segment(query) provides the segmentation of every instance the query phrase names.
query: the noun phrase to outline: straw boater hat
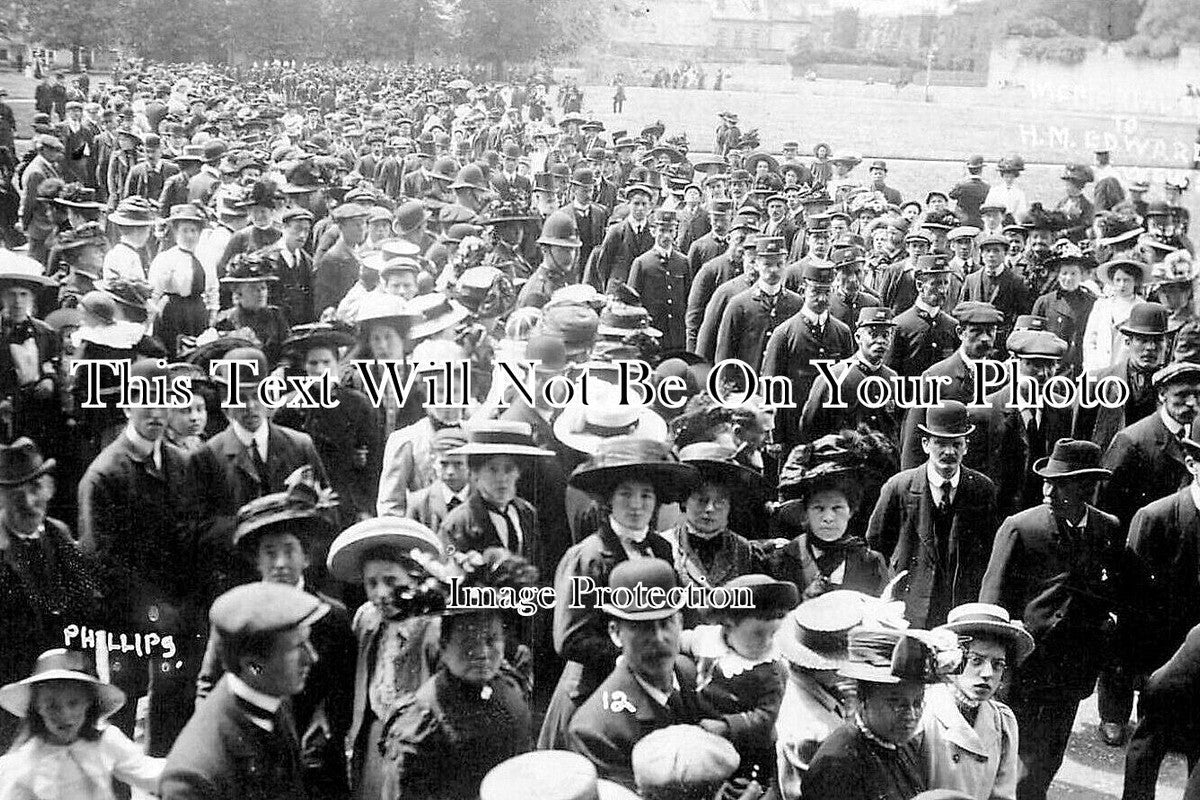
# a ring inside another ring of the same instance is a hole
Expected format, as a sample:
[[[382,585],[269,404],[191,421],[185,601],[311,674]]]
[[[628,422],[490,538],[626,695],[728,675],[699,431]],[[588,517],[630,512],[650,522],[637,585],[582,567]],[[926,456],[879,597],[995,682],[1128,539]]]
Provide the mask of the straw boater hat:
[[[600,381],[590,381],[587,388],[587,403],[583,402],[582,393],[576,400],[565,407],[553,424],[554,435],[563,444],[581,453],[594,453],[602,440],[624,435],[665,442],[668,432],[668,426],[661,416],[648,406],[640,406],[619,403],[619,389],[611,384]]]
[[[360,303],[356,321],[361,330],[366,330],[370,325],[379,324],[392,326],[403,332],[409,332],[414,323],[420,320],[420,314],[400,296],[379,292],[369,292]]]
[[[422,317],[414,323],[409,333],[411,339],[415,341],[438,334],[460,323],[470,316],[470,310],[457,301],[450,298],[446,294],[432,293],[415,297],[410,303],[410,310]]]
[[[56,282],[51,278],[42,274],[43,270],[42,265],[35,260],[23,254],[7,250],[0,250],[0,291],[14,285],[29,289],[35,292],[41,289],[57,286]]]
[[[946,623],[935,630],[942,629],[949,630],[960,636],[970,638],[981,636],[998,639],[1004,642],[1014,661],[1019,664],[1032,652],[1035,646],[1033,637],[1020,621],[1013,621],[1008,611],[999,605],[984,603],[966,603],[955,608],[949,612]]]
[[[448,452],[447,455],[468,456],[484,456],[505,455],[527,457],[553,457],[555,452],[535,446],[532,439],[532,427],[527,423],[519,421],[497,420],[481,420],[468,422],[463,426],[467,433],[467,443],[463,446]]]
[[[554,750],[537,750],[510,758],[490,770],[479,786],[479,800],[528,800],[533,797],[542,800],[638,800],[638,795],[617,783],[599,778],[595,766],[585,757],[573,752]]]
[[[383,516],[362,521],[353,525],[338,535],[331,545],[327,558],[327,566],[330,574],[339,580],[352,583],[361,581],[362,558],[368,553],[379,548],[391,551],[398,562],[411,559],[414,550],[436,557],[441,557],[443,553],[441,542],[433,531],[417,521],[399,517]]]
[[[859,592],[848,590],[834,590],[802,603],[788,615],[776,635],[776,644],[781,655],[793,665],[810,670],[837,670],[848,662],[848,635],[850,630],[862,624],[867,605],[872,602],[882,602]]]
[[[623,435],[599,440],[591,458],[573,471],[569,479],[569,485],[594,494],[606,495],[623,480],[634,479],[645,481],[654,486],[659,503],[670,502],[691,488],[700,476],[695,467],[681,463],[664,441],[665,437],[654,439]]]
[[[23,679],[0,688],[0,708],[19,718],[24,718],[29,714],[34,687],[39,684],[54,681],[69,681],[93,687],[98,695],[99,719],[103,720],[121,708],[125,704],[126,694],[121,690],[88,673],[83,653],[62,649],[53,649],[44,652],[38,657],[32,675]]]
[[[331,491],[320,486],[316,480],[312,466],[306,465],[294,471],[284,482],[288,489],[257,498],[242,506],[237,515],[237,525],[233,539],[234,546],[252,560],[256,556],[260,539],[270,533],[291,533],[296,535],[307,548],[314,535],[332,533],[337,527],[331,511],[337,507],[336,497]]]

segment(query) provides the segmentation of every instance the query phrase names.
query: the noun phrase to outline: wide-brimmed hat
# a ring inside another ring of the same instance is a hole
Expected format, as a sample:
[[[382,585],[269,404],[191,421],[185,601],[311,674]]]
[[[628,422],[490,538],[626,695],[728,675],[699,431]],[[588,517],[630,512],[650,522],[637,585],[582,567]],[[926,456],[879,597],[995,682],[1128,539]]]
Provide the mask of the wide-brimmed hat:
[[[413,341],[432,336],[456,325],[469,317],[471,313],[467,307],[441,293],[433,293],[418,296],[409,302],[409,310],[414,313],[420,315],[420,319],[414,323],[408,334]]]
[[[597,333],[602,336],[621,338],[635,334],[644,334],[656,339],[663,335],[661,331],[651,325],[652,319],[649,313],[643,306],[626,304],[621,302],[612,302],[602,310]]]
[[[953,400],[943,400],[939,406],[929,408],[926,413],[926,420],[922,423],[918,423],[916,427],[925,435],[937,438],[952,438],[967,437],[975,430],[975,426],[971,424],[967,408],[963,403]]]
[[[573,471],[569,479],[569,485],[591,493],[603,496],[611,492],[622,480],[643,480],[654,486],[659,504],[674,501],[695,484],[699,476],[695,467],[680,462],[663,439],[649,439],[636,436],[623,435],[609,438],[600,438],[590,459]]]
[[[670,562],[656,558],[642,558],[623,561],[615,566],[610,574],[608,584],[613,602],[601,604],[601,609],[610,616],[629,621],[651,621],[669,618],[678,612],[686,602],[686,592],[679,591],[679,578]]]
[[[1152,336],[1165,336],[1180,328],[1181,323],[1171,321],[1169,310],[1164,306],[1156,302],[1144,302],[1134,305],[1126,322],[1118,327],[1119,332],[1129,335]]]
[[[525,457],[553,457],[555,452],[537,447],[533,442],[531,426],[525,422],[494,419],[471,421],[463,425],[467,433],[467,444],[449,452],[448,455],[465,456],[482,456],[505,455]]]
[[[337,352],[339,348],[353,346],[356,340],[352,332],[343,327],[327,323],[310,323],[293,326],[289,337],[284,341],[282,348],[284,352],[294,352],[302,355],[311,349],[319,347],[328,348]]]
[[[316,479],[311,465],[306,465],[294,471],[285,481],[286,489],[254,499],[239,509],[233,543],[236,548],[252,559],[257,555],[258,543],[265,534],[277,532],[295,533],[306,547],[313,535],[332,532],[336,524],[330,512],[337,507],[336,494],[320,486]]]
[[[890,684],[909,682],[932,684],[941,682],[945,676],[961,670],[964,655],[956,636],[947,631],[938,632],[905,630],[879,625],[862,625],[851,630],[848,637],[848,661],[838,669],[838,674],[844,677],[871,683]]]
[[[273,272],[273,263],[259,251],[248,253],[237,253],[229,262],[226,269],[226,274],[220,278],[220,284],[226,284],[264,283],[278,281],[278,277]]]
[[[204,210],[194,203],[185,203],[172,206],[167,221],[171,223],[181,222],[185,221],[196,222],[203,226],[207,224],[208,218]]]
[[[147,313],[152,293],[152,289],[147,281],[137,278],[116,278],[105,281],[105,291],[109,293],[118,304],[130,309]]]
[[[118,225],[130,227],[149,227],[154,225],[157,219],[157,207],[148,200],[140,196],[131,196],[121,201],[114,212],[107,217],[109,221]]]
[[[1051,455],[1041,458],[1033,464],[1032,471],[1039,476],[1046,479],[1057,479],[1087,477],[1098,480],[1111,476],[1112,472],[1101,466],[1101,448],[1091,441],[1063,438],[1056,442]]]
[[[1019,664],[1033,651],[1035,644],[1032,636],[1020,621],[1013,621],[1008,611],[1000,605],[976,602],[960,605],[949,612],[946,623],[938,628],[952,631],[958,635],[966,637],[985,636],[998,639],[1004,642],[1014,661]]]
[[[360,582],[363,556],[374,550],[381,549],[391,551],[397,561],[409,559],[414,550],[438,557],[443,555],[442,545],[436,534],[426,526],[415,520],[390,516],[383,516],[362,521],[353,525],[338,535],[330,547],[326,562],[330,574],[339,580],[352,583]]]
[[[35,291],[46,288],[58,286],[55,280],[43,274],[43,266],[34,259],[21,253],[0,249],[0,291],[11,285],[19,285]]]
[[[577,753],[557,750],[536,750],[512,757],[491,769],[480,784],[478,796],[480,800],[527,800],[532,797],[541,800],[638,800],[637,794],[615,782],[599,778],[595,766],[585,757]]]
[[[9,445],[0,444],[0,487],[16,487],[29,482],[53,470],[56,464],[56,459],[44,459],[37,445],[27,437],[21,437]]]
[[[868,603],[881,601],[859,592],[848,590],[834,590],[802,603],[789,613],[775,636],[776,645],[781,655],[793,665],[810,670],[836,670],[848,662],[848,635],[850,630],[861,625]]]
[[[1150,276],[1151,269],[1150,265],[1140,260],[1124,258],[1118,258],[1106,262],[1098,267],[1096,271],[1097,278],[1104,283],[1111,283],[1113,273],[1118,267],[1127,272],[1135,273],[1139,276],[1139,282],[1145,283]]]
[[[591,381],[588,386],[588,403],[582,402],[582,397],[567,405],[555,420],[553,426],[555,437],[566,446],[581,453],[594,453],[602,440],[622,436],[627,436],[665,441],[668,433],[668,426],[661,416],[648,406],[640,406],[619,403],[620,391],[611,384],[600,381]]]
[[[89,673],[83,653],[59,648],[45,651],[38,657],[32,674],[28,677],[0,688],[0,708],[17,717],[24,718],[28,716],[35,685],[52,681],[71,681],[93,687],[98,697],[99,720],[105,719],[122,707],[127,699],[124,692]]]
[[[695,467],[699,473],[699,481],[719,484],[730,488],[732,497],[752,501],[765,495],[767,491],[767,485],[761,474],[735,460],[737,449],[715,442],[696,442],[679,449],[678,455],[681,462]]]
[[[1158,287],[1176,285],[1191,286],[1196,278],[1196,269],[1191,256],[1186,250],[1177,250],[1164,257],[1162,261],[1154,265],[1151,272],[1150,282]]]
[[[399,296],[377,291],[366,293],[359,306],[356,321],[361,331],[372,325],[389,325],[396,328],[403,333],[410,331],[412,326],[422,318],[420,312],[413,308],[411,303]]]

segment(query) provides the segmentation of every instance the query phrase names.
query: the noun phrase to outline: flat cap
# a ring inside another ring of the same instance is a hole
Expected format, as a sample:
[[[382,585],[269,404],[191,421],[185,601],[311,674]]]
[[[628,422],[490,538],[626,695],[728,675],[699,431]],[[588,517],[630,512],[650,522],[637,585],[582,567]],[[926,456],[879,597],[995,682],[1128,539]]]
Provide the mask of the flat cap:
[[[640,794],[645,794],[648,790],[703,786],[713,784],[719,785],[729,778],[741,763],[738,752],[729,741],[694,725],[673,725],[649,733],[635,744],[631,756],[635,781]]]
[[[952,316],[961,324],[978,324],[985,325],[1003,323],[1004,315],[990,303],[975,301],[962,301],[953,309]]]
[[[248,635],[290,630],[304,624],[310,624],[327,614],[331,607],[314,595],[291,586],[265,582],[256,582],[239,586],[224,593],[215,600],[210,611],[210,619],[219,633],[227,637],[243,637]]]
[[[1009,245],[1008,239],[1004,235],[998,234],[988,234],[980,237],[977,242],[977,246],[981,249],[990,246],[998,246],[1006,250]]]
[[[358,218],[368,218],[371,212],[367,207],[354,203],[348,203],[336,207],[331,213],[331,217],[336,221],[343,221]]]
[[[1013,354],[1021,358],[1062,359],[1068,350],[1068,344],[1062,339],[1050,331],[1027,330],[1018,330],[1011,333],[1007,340],[1007,348]]]
[[[1155,373],[1152,380],[1155,387],[1160,388],[1176,382],[1183,382],[1200,381],[1200,364],[1184,361],[1177,361],[1167,365]]]

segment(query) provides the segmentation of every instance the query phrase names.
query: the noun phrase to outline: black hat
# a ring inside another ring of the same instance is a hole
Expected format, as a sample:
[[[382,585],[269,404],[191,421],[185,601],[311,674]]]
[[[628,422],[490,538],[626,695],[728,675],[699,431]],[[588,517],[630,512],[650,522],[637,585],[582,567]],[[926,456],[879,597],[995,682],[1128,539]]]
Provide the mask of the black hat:
[[[630,479],[643,480],[654,485],[660,503],[673,501],[694,485],[699,475],[695,467],[681,463],[665,442],[628,436],[617,436],[600,440],[592,457],[574,470],[569,479],[569,484],[585,491],[603,495],[609,493],[623,480]]]
[[[37,445],[28,437],[21,437],[9,445],[0,445],[0,486],[7,487],[21,486],[53,470],[56,464],[55,459],[44,459]]]
[[[963,403],[953,400],[943,400],[940,405],[927,410],[925,422],[917,424],[917,428],[925,435],[937,438],[954,438],[967,437],[975,430],[975,426],[971,424],[967,408]]]
[[[1038,460],[1033,466],[1033,472],[1043,478],[1054,479],[1086,477],[1098,480],[1111,476],[1111,471],[1101,466],[1101,447],[1090,441],[1064,438],[1057,441],[1051,455]]]
[[[252,559],[256,555],[259,540],[268,533],[281,532],[294,533],[307,548],[311,536],[335,531],[335,522],[331,517],[332,509],[337,507],[336,494],[317,483],[312,465],[305,465],[294,471],[285,481],[285,491],[268,494],[253,500],[242,506],[237,515],[237,525],[233,539],[234,546]]]

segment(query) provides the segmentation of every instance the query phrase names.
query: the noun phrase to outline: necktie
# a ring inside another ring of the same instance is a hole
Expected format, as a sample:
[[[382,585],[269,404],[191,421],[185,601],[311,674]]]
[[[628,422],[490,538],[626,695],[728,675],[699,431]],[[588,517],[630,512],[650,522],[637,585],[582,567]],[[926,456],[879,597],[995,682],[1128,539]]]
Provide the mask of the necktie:
[[[456,495],[451,498],[447,505],[448,511],[452,511],[459,506],[462,502],[460,498]]]
[[[252,441],[249,447],[252,461],[264,487],[268,484],[267,475],[267,470],[265,462],[261,454],[256,442]]]
[[[938,492],[939,498],[937,504],[939,511],[944,514],[948,512],[951,502],[951,486],[948,482],[944,482],[938,485]]]
[[[519,553],[520,551],[521,542],[510,517],[508,513],[499,509],[492,505],[488,504],[488,509],[501,517],[505,526],[504,537],[504,545],[510,552]]]
[[[273,718],[275,730],[287,744],[290,752],[299,755],[300,745],[297,730],[288,703],[284,702],[280,704]]]
[[[188,252],[191,262],[192,273],[191,290],[189,297],[197,297],[201,296],[205,289],[205,276],[204,269],[198,258],[192,253]]]

